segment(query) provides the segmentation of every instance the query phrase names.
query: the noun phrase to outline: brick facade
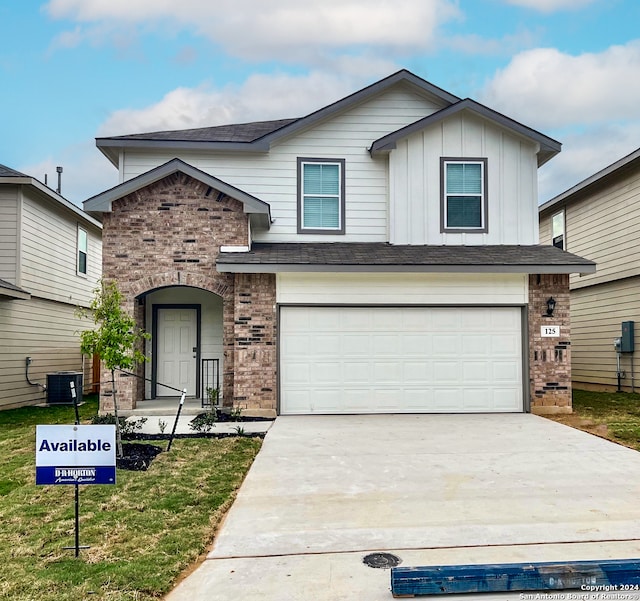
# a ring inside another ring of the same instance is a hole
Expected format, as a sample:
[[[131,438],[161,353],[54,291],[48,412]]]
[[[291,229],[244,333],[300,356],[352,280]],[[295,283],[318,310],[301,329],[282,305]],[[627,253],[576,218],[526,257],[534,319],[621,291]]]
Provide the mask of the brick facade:
[[[565,274],[553,275],[529,275],[529,305],[528,310],[531,411],[538,414],[571,413],[571,364],[569,276]],[[547,325],[560,325],[560,337],[541,337],[541,327]],[[547,301],[551,296],[557,301],[553,317],[547,317]]]
[[[113,202],[112,212],[103,214],[103,277],[107,280],[115,280],[126,300],[124,309],[134,316],[140,328],[144,326],[144,298],[146,293],[166,286],[189,286],[206,290],[221,297],[223,301],[223,342],[224,372],[222,376],[224,404],[235,404],[267,414],[275,415],[276,399],[275,364],[275,277],[258,274],[230,274],[217,272],[215,263],[221,245],[247,245],[249,233],[248,217],[241,203],[182,173],[176,173]],[[120,375],[117,379],[119,409],[133,409],[137,401],[144,399],[144,380]],[[113,411],[110,386],[102,386],[101,411]],[[102,382],[110,381],[110,375],[103,373]],[[145,366],[139,366],[138,375],[143,375]]]

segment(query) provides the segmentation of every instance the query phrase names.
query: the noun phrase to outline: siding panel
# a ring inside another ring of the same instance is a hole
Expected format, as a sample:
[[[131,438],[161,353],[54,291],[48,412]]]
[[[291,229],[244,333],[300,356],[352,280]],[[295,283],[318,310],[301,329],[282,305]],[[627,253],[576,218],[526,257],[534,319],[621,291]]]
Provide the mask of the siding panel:
[[[389,241],[394,244],[434,244],[457,245],[510,244],[536,244],[538,240],[536,205],[537,188],[536,147],[494,125],[467,114],[458,114],[424,131],[418,132],[398,142],[396,150],[392,151],[389,161],[390,181],[390,210],[393,216]],[[440,207],[441,197],[440,174],[440,160],[441,156],[450,157],[487,158],[488,206],[488,234],[440,233]]]
[[[23,201],[22,232],[22,286],[36,296],[77,306],[88,306],[93,296],[102,267],[100,230],[87,224],[80,224],[88,233],[88,263],[87,276],[76,274],[77,231],[78,219],[72,219],[61,209],[49,202],[25,194]]]
[[[31,357],[33,361],[29,371],[31,381],[46,385],[46,374],[57,371],[82,371],[83,363],[79,348],[79,338],[76,331],[89,328],[89,322],[80,320],[74,316],[74,306],[33,298],[29,300],[0,301],[0,409],[4,409],[43,402],[47,397],[40,387],[30,386],[26,380],[26,357]],[[85,360],[84,384],[87,391],[92,381],[91,360]]]
[[[636,328],[636,345],[640,344],[640,278],[635,277],[624,280],[586,288],[571,290],[572,343],[572,376],[575,384],[602,384],[612,388],[617,385],[616,370],[616,355],[613,345],[613,339],[621,335],[621,322],[630,320],[639,322]],[[631,386],[632,361],[636,377],[640,376],[637,371],[639,367],[634,355],[622,355],[622,368],[629,376],[622,381],[625,388]]]
[[[505,304],[523,305],[528,303],[528,276],[517,274],[328,274],[294,273],[279,273],[276,282],[276,299],[278,303],[318,304],[405,305],[471,305]]]
[[[640,250],[637,244],[637,232],[640,225],[640,178],[637,173],[625,175],[607,187],[596,190],[579,202],[567,205],[566,212],[567,246],[569,251],[594,261],[598,264],[596,274],[579,277],[573,275],[570,281],[573,289],[611,281],[615,279],[640,275]]]
[[[373,141],[399,128],[434,112],[443,107],[432,100],[416,94],[404,86],[398,86],[331,119],[274,146],[268,154],[242,155],[237,158],[222,153],[202,152],[180,152],[179,157],[194,166],[269,203],[275,222],[268,233],[254,230],[254,240],[289,241],[299,239],[297,232],[296,157],[327,158],[346,158],[346,235],[305,235],[304,239],[310,242],[357,241],[370,242],[387,240],[388,193],[387,160],[383,158],[372,160],[367,150]],[[157,152],[128,150],[125,156],[124,180],[135,177],[175,157],[175,151]],[[341,149],[340,156],[336,156],[336,148]]]
[[[0,187],[0,278],[13,284],[19,285],[17,279],[18,217],[18,186],[6,186],[4,185]]]

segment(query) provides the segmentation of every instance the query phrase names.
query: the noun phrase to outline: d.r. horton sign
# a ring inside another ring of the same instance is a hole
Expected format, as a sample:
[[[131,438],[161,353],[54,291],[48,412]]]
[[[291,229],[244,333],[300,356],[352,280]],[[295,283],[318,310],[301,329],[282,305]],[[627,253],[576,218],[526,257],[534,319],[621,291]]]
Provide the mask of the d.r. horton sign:
[[[115,425],[37,425],[36,430],[36,485],[71,484],[115,484],[116,474]]]

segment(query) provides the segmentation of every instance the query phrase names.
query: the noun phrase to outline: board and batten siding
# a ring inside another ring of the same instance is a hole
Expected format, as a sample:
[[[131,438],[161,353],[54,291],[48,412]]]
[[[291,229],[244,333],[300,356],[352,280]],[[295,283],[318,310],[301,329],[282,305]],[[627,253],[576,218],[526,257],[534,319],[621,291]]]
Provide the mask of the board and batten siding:
[[[571,322],[572,378],[576,387],[595,385],[606,386],[612,389],[617,386],[617,375],[616,355],[613,340],[621,335],[621,322],[626,321],[636,321],[635,336],[636,352],[632,354],[622,354],[621,367],[627,376],[621,380],[626,391],[631,388],[631,373],[635,374],[634,388],[640,388],[640,366],[636,358],[640,350],[640,277],[633,277],[600,285],[571,290]]]
[[[26,357],[32,357],[29,375],[31,381],[46,385],[46,374],[58,371],[83,371],[83,361],[81,356],[77,331],[88,327],[88,321],[82,321],[75,316],[75,306],[49,301],[32,297],[30,300],[0,300],[0,409],[5,409],[38,403],[46,400],[46,395],[40,387],[29,385],[26,378]],[[90,387],[92,380],[90,358],[84,360],[84,386],[86,391]]]
[[[528,278],[521,274],[411,274],[377,273],[362,274],[348,273],[277,273],[276,278],[276,302],[280,304],[373,305],[526,305],[528,301]]]
[[[25,194],[23,198],[22,217],[22,238],[21,285],[34,296],[78,306],[88,306],[93,298],[93,292],[101,275],[102,266],[101,245],[101,233],[98,228],[73,216],[68,212],[50,202]],[[77,230],[79,225],[88,233],[87,275],[77,274]]]
[[[15,285],[19,285],[18,278],[18,267],[19,263],[18,259],[19,237],[18,239],[19,225],[19,190],[18,186],[4,185],[0,187],[0,278]]]
[[[413,134],[397,143],[397,148],[391,151],[389,162],[390,182],[390,243],[395,244],[479,245],[496,244],[537,244],[538,238],[536,145],[470,113],[461,113],[444,120],[429,128]],[[488,208],[488,233],[441,233],[441,157],[458,158],[487,158]]]
[[[297,158],[345,159],[346,189],[345,235],[327,235],[303,234],[305,241],[333,242],[340,241],[378,242],[388,240],[388,170],[386,157],[371,159],[368,149],[376,139],[433,113],[442,108],[438,101],[419,95],[405,86],[399,85],[346,111],[293,136],[275,143],[268,154],[239,154],[235,157],[227,153],[179,151],[178,158],[268,203],[274,222],[268,232],[253,231],[253,240],[277,242],[300,240],[301,235],[297,234]],[[125,181],[142,174],[174,158],[177,151],[128,150],[124,153],[121,179]]]

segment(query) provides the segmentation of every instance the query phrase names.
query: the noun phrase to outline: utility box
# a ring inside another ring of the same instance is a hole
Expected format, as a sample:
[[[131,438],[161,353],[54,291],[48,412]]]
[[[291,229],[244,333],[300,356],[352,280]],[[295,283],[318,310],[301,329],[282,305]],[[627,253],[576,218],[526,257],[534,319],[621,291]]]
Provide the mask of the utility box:
[[[621,336],[620,351],[623,353],[634,353],[634,321],[626,321],[622,323]]]

